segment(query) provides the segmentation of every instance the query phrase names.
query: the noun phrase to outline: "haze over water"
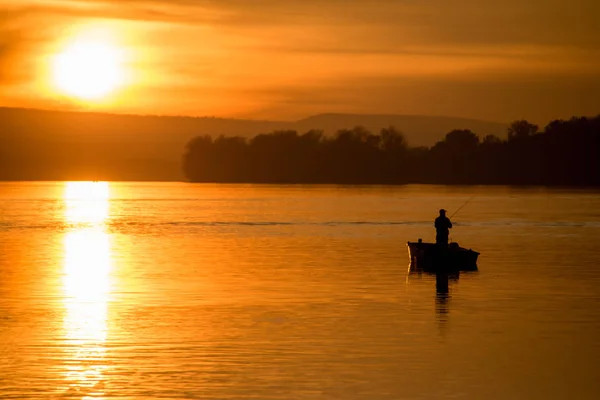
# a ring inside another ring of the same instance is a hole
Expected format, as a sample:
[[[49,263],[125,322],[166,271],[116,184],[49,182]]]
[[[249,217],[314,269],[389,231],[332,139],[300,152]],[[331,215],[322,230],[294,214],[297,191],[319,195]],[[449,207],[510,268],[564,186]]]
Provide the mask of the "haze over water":
[[[0,398],[126,399],[599,399],[598,362],[600,358],[600,191],[528,188],[416,186],[382,187],[218,185],[173,183],[0,183]],[[453,219],[452,240],[481,252],[478,272],[462,274],[449,282],[449,293],[436,293],[436,276],[408,272],[407,240],[434,240],[433,220],[442,206],[452,213],[471,199]]]

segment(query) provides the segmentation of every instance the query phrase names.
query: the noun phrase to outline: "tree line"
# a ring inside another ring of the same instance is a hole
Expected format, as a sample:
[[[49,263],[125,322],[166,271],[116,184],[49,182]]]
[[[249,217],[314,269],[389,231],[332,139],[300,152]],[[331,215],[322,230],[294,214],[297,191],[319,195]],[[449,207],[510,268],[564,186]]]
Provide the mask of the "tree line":
[[[267,134],[261,134],[249,139],[236,136],[203,136],[194,138],[187,144],[183,160],[183,169],[186,177],[193,182],[246,183],[320,183],[343,184],[406,184],[410,183],[453,184],[563,185],[568,186],[600,186],[600,119],[600,115],[594,118],[576,117],[569,120],[556,120],[551,122],[540,132],[539,127],[524,120],[514,122],[509,126],[506,140],[491,134],[481,137],[469,130],[454,130],[446,134],[445,138],[430,147],[409,147],[404,135],[392,126],[375,134],[362,127],[339,130],[334,136],[325,136],[322,131],[312,130],[302,134],[295,131],[278,131]]]

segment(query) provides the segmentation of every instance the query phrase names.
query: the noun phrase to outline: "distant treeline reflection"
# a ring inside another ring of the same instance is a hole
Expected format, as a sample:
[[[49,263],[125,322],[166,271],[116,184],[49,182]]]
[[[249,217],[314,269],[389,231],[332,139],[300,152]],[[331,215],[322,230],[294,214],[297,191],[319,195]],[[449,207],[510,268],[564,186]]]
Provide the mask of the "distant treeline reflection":
[[[550,123],[540,133],[537,126],[524,120],[513,122],[508,129],[507,140],[491,135],[481,138],[469,130],[453,130],[431,148],[410,148],[401,133],[391,127],[375,134],[361,127],[341,130],[331,137],[326,137],[321,131],[310,131],[300,135],[294,131],[282,131],[258,135],[250,139],[221,136],[215,139],[209,136],[196,137],[187,144],[184,159],[184,172],[188,179],[195,182],[380,184],[432,183],[439,184],[494,184],[600,186],[600,116],[593,118],[573,118],[567,121],[557,120]]]

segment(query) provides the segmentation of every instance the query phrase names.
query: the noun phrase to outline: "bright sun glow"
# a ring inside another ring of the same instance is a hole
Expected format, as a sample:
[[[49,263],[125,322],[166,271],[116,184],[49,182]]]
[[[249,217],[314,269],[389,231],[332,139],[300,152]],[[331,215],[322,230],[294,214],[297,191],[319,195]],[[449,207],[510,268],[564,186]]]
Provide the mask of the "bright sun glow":
[[[99,99],[106,96],[118,88],[123,82],[123,70],[121,52],[118,48],[107,41],[87,40],[83,39],[73,43],[55,58],[53,66],[53,73],[55,84],[59,89],[67,94],[84,99]]]

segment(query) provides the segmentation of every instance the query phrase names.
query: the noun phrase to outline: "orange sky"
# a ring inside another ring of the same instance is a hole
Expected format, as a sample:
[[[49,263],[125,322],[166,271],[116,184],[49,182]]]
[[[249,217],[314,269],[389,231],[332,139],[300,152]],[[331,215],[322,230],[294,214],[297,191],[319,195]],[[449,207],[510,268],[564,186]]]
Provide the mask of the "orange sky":
[[[323,112],[386,113],[460,116],[500,121],[526,118],[539,123],[575,115],[594,115],[600,113],[600,29],[596,21],[600,13],[598,0],[491,0],[303,0],[46,0],[30,1],[0,0],[0,105],[62,109],[81,109],[147,114],[200,115],[278,119],[296,119]],[[126,84],[101,101],[80,101],[55,89],[49,71],[51,60],[72,40],[91,31],[110,36],[125,54]]]

